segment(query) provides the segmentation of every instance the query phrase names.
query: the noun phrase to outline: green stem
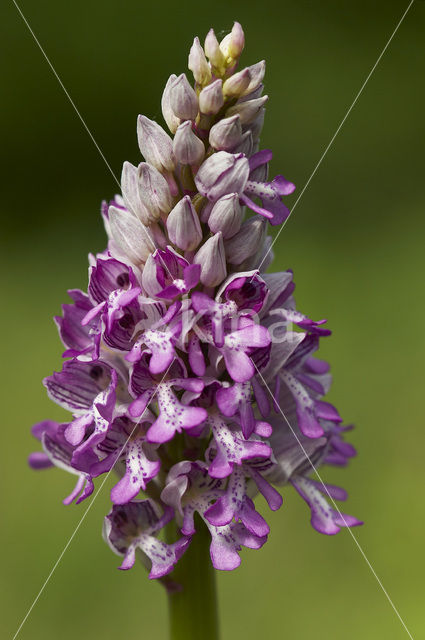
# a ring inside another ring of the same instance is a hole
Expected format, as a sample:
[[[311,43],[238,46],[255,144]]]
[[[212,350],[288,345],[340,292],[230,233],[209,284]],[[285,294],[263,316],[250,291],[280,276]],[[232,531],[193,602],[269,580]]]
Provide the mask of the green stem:
[[[215,571],[212,566],[209,551],[209,547],[211,540],[207,527],[199,518],[196,522],[196,533],[193,537],[189,548],[181,558],[170,576],[171,580],[180,585],[181,590],[168,590],[169,611],[170,640],[219,640],[218,615]],[[171,522],[167,529],[167,540],[172,541],[176,540],[178,536],[175,524]]]

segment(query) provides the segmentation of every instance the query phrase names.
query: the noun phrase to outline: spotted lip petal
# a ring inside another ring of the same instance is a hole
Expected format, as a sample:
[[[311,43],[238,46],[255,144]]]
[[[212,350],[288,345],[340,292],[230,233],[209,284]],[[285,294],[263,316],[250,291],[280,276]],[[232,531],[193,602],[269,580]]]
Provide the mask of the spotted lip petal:
[[[244,461],[256,458],[268,458],[271,452],[270,447],[264,442],[255,439],[245,440],[243,434],[236,429],[231,427],[217,414],[210,414],[208,418],[214,437],[213,445],[216,449],[216,454],[208,468],[208,472],[211,477],[218,478],[225,478],[231,474],[235,465],[241,465]]]

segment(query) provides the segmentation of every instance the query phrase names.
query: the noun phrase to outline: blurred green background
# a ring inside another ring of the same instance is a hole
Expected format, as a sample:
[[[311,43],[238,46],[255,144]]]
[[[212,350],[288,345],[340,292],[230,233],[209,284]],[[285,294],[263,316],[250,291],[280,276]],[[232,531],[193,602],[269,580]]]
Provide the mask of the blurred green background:
[[[315,319],[326,317],[335,334],[324,342],[321,355],[331,360],[335,383],[330,397],[346,420],[358,425],[351,437],[360,455],[346,471],[323,470],[322,476],[349,489],[347,511],[366,520],[354,533],[415,638],[425,635],[424,600],[424,375],[423,298],[425,207],[424,154],[425,119],[425,2],[416,1],[276,244],[275,269],[294,268],[299,308]],[[28,433],[31,424],[44,418],[63,419],[64,413],[47,399],[40,379],[60,366],[61,347],[52,320],[70,288],[87,286],[87,252],[101,250],[105,241],[99,210],[100,201],[117,191],[116,184],[10,0],[1,7],[2,87],[2,231],[1,236],[3,441],[2,454],[2,637],[11,638],[89,503],[65,508],[61,503],[75,480],[58,469],[37,473],[26,468],[26,455],[38,446]],[[183,72],[193,35],[204,37],[210,26],[224,34],[236,19],[243,23],[248,41],[243,63],[267,59],[266,89],[270,96],[262,146],[274,148],[273,173],[283,173],[302,188],[408,4],[407,0],[283,0],[201,3],[77,0],[71,3],[21,0],[20,6],[117,176],[124,160],[139,162],[135,125],[138,112],[160,120],[160,95],[170,72]],[[313,532],[304,503],[286,488],[282,510],[265,514],[272,528],[268,544],[259,552],[245,551],[241,568],[218,576],[223,638],[336,638],[404,638],[408,637],[347,531],[331,539]],[[119,561],[100,539],[101,521],[108,507],[110,478],[82,525],[21,632],[21,640],[127,637],[165,639],[167,631],[166,599],[160,585],[149,582],[141,566],[127,573],[116,571]]]

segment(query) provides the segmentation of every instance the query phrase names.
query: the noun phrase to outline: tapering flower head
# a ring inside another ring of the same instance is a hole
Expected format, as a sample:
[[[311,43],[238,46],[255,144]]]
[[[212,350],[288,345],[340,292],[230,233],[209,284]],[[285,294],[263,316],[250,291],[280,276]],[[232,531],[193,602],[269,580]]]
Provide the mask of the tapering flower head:
[[[30,465],[38,469],[56,465],[77,476],[77,484],[63,503],[82,502],[93,492],[97,476],[114,472],[119,476],[111,491],[112,509],[105,519],[104,537],[114,552],[123,557],[121,569],[133,567],[137,552],[150,569],[150,578],[161,578],[172,571],[196,534],[196,522],[203,521],[211,534],[211,559],[215,569],[230,570],[239,566],[241,546],[258,549],[266,542],[270,527],[256,509],[253,499],[260,492],[271,510],[279,509],[283,501],[275,486],[291,485],[311,508],[311,523],[320,533],[335,534],[342,527],[360,524],[355,518],[342,514],[333,501],[346,499],[344,490],[312,480],[312,473],[320,464],[345,465],[356,452],[343,438],[346,429],[336,408],[322,399],[330,387],[329,365],[313,357],[321,338],[330,335],[324,320],[313,321],[295,309],[293,272],[264,273],[272,259],[269,226],[284,223],[290,212],[282,200],[294,191],[294,185],[281,175],[268,179],[271,151],[259,148],[267,97],[262,95],[265,61],[239,69],[245,35],[237,22],[220,43],[211,29],[203,47],[196,37],[189,55],[189,74],[170,75],[161,100],[163,116],[170,133],[147,116],[138,116],[137,135],[142,157],[123,164],[121,194],[101,207],[108,240],[106,251],[91,257],[87,293],[73,289],[56,322],[65,347],[63,368],[44,380],[50,398],[72,413],[68,423],[40,422],[32,430],[44,450],[30,455]],[[158,537],[165,525],[174,519],[181,536],[167,543]]]

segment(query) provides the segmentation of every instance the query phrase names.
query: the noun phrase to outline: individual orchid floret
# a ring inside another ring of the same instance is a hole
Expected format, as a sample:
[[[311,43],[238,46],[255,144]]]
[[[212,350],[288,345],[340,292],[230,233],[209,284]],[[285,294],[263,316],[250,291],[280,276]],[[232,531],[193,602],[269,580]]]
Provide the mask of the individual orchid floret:
[[[170,105],[176,117],[182,120],[195,120],[198,113],[198,101],[196,93],[189,83],[185,74],[181,74],[172,82],[170,90]]]
[[[175,115],[173,110],[171,106],[171,101],[170,96],[171,92],[171,88],[174,82],[177,78],[176,74],[172,74],[169,78],[166,84],[161,100],[161,106],[162,114],[167,125],[170,131],[174,134],[181,122],[180,118]]]
[[[320,533],[330,535],[334,535],[338,533],[341,527],[350,527],[363,524],[362,522],[353,516],[343,514],[330,506],[325,496],[329,497],[334,500],[346,500],[346,492],[338,487],[333,486],[328,484],[324,485],[305,477],[298,476],[292,478],[291,482],[294,487],[311,509],[311,525]]]
[[[90,470],[91,466],[96,460],[96,456],[90,451],[85,452],[84,456],[80,456],[79,463],[73,462],[73,456],[74,448],[65,437],[65,432],[68,425],[64,424],[60,424],[52,421],[44,421],[33,426],[32,432],[35,437],[41,441],[44,450],[44,454],[31,454],[29,458],[29,463],[31,467],[36,469],[47,468],[50,466],[56,466],[78,476],[78,480],[71,494],[63,500],[63,504],[68,505],[74,501],[78,504],[91,495],[94,489],[94,485]]]
[[[110,206],[108,211],[110,230],[112,238],[120,248],[123,254],[132,265],[139,266],[143,264],[151,253],[156,249],[154,241],[148,228],[141,223],[135,216],[126,210]]]
[[[267,533],[261,536],[251,532],[243,522],[230,522],[224,525],[216,525],[211,523],[207,515],[213,502],[223,496],[223,482],[210,477],[203,463],[186,461],[173,466],[167,477],[166,485],[161,495],[164,502],[172,506],[180,516],[182,523],[181,531],[185,535],[191,536],[196,535],[194,517],[195,511],[199,514],[207,526],[211,535],[210,554],[213,566],[220,570],[232,570],[238,567],[241,561],[238,553],[242,546],[254,549],[260,548],[267,541]],[[238,516],[241,520],[244,515],[239,511]],[[253,522],[252,516],[249,522]]]
[[[134,342],[132,348],[125,357],[128,362],[132,363],[140,361],[145,353],[150,354],[149,369],[152,374],[162,373],[167,370],[176,356],[175,350],[175,346],[182,330],[182,321],[179,314],[181,306],[181,302],[176,302],[171,306],[163,317],[146,329],[139,331],[137,326],[134,333]]]
[[[191,200],[189,196],[184,196],[177,204],[170,213],[167,219],[167,230],[170,239],[175,246],[185,251],[193,251],[197,248],[201,241],[203,236],[198,215],[192,204]]]
[[[208,226],[213,233],[221,232],[224,240],[234,236],[240,229],[242,223],[244,212],[240,204],[238,193],[231,193],[223,196],[214,203],[208,218]]]
[[[253,501],[247,496],[247,485],[245,473],[242,467],[235,467],[229,478],[227,488],[224,494],[217,499],[204,513],[206,520],[211,524],[217,527],[221,527],[230,524],[234,518],[235,522],[239,520],[252,534],[262,538],[268,535],[270,531],[268,524],[264,519],[255,509]]]
[[[226,333],[229,333],[229,319],[231,329],[239,329],[239,318],[244,315],[251,316],[260,311],[267,294],[267,290],[264,280],[259,276],[257,270],[230,276],[221,286],[214,301],[204,293],[196,291],[192,294],[191,300],[192,308],[200,317],[200,326],[212,335],[215,346],[222,347],[224,343]]]
[[[242,465],[244,461],[260,458],[269,458],[271,453],[269,445],[259,439],[254,438],[246,440],[243,434],[235,425],[229,424],[217,413],[210,413],[208,417],[208,423],[211,427],[214,438],[212,445],[216,450],[216,454],[208,468],[208,472],[211,477],[218,478],[224,478],[229,476],[232,472],[235,465]]]
[[[220,46],[216,36],[213,29],[210,29],[206,37],[204,47],[206,56],[208,57],[213,68],[214,75],[222,76],[224,74],[226,67],[226,60],[225,55]]]
[[[147,441],[157,443],[162,443],[170,440],[184,429],[189,430],[201,424],[207,417],[205,409],[184,404],[178,400],[173,390],[175,387],[200,394],[204,388],[204,384],[202,380],[183,377],[184,371],[180,365],[175,373],[169,372],[167,379],[156,380],[142,361],[135,363],[131,377],[130,386],[132,392],[136,399],[130,404],[129,413],[132,418],[142,416],[151,399],[155,396],[158,403],[159,415],[147,432]]]
[[[239,116],[237,115],[232,117],[223,119],[218,122],[211,128],[209,136],[209,141],[212,147],[217,150],[231,151],[242,140],[242,128]]]
[[[267,101],[270,98],[266,95],[261,97],[250,100],[238,102],[226,110],[226,116],[230,117],[234,115],[238,115],[242,125],[247,125],[252,123],[261,111]]]
[[[193,44],[190,50],[188,61],[188,66],[192,73],[197,84],[203,86],[208,85],[211,80],[211,69],[208,63],[198,37],[195,37]]]
[[[220,43],[220,48],[226,60],[229,65],[237,61],[243,51],[245,43],[245,38],[243,30],[239,22],[235,22],[231,31]]]
[[[173,141],[173,152],[178,162],[184,165],[190,165],[199,166],[204,158],[205,152],[205,148],[203,143],[193,131],[191,121],[188,120],[179,125]]]
[[[271,153],[266,151],[257,153],[248,160],[244,154],[231,154],[225,151],[219,151],[205,160],[198,172],[195,179],[196,186],[202,195],[214,202],[224,195],[233,192],[238,192],[241,200],[257,213],[268,219],[272,225],[280,224],[289,216],[289,210],[281,201],[282,196],[291,194],[295,188],[293,184],[288,181],[282,176],[278,176],[271,182],[260,182],[251,178],[256,178],[255,172],[261,167],[267,164],[271,157]],[[264,203],[261,207],[251,200],[251,196],[258,196]]]
[[[171,247],[169,245],[165,250],[157,249],[154,253],[149,256],[144,268],[142,275],[142,285],[145,292],[150,296],[170,300],[174,299],[177,295],[186,294],[199,283],[201,269],[200,265],[191,264]]]
[[[93,439],[101,438],[106,432],[112,420],[116,399],[117,374],[115,370],[111,370],[102,363],[85,363],[77,361],[70,361],[64,364],[63,371],[55,373],[44,380],[48,393],[58,404],[73,412],[75,418],[68,426],[65,431],[65,436],[69,443],[75,446],[80,444],[88,428],[94,424],[94,429],[89,437]]]
[[[69,290],[68,295],[73,299],[73,304],[62,304],[62,316],[55,316],[54,320],[57,325],[61,339],[66,347],[63,357],[74,357],[84,359],[95,360],[99,358],[100,334],[100,330],[96,318],[91,322],[87,323],[83,326],[82,321],[93,306],[88,295],[78,290]]]
[[[249,86],[251,81],[251,75],[249,69],[243,69],[243,70],[230,76],[223,84],[223,95],[227,98],[238,98],[242,96],[245,92]]]
[[[226,261],[223,240],[221,232],[218,232],[208,239],[197,252],[193,259],[193,263],[201,265],[201,274],[200,279],[203,284],[209,287],[214,287],[221,283],[225,278],[227,273],[226,266]]]
[[[82,326],[90,323],[101,311],[105,319],[107,331],[111,331],[113,323],[121,318],[125,315],[125,309],[132,301],[136,299],[141,292],[141,290],[131,268],[129,268],[124,264],[114,259],[108,259],[104,260],[99,258],[96,263],[90,268],[89,294],[92,301],[95,306],[89,310],[81,321]]]
[[[266,65],[265,59],[261,61],[249,67],[248,68],[250,75],[250,82],[245,92],[245,96],[260,97],[251,94],[259,89],[262,85],[265,73]]]
[[[207,158],[201,166],[195,178],[195,183],[200,193],[213,203],[222,196],[232,192],[243,192],[249,176],[249,164],[247,158],[241,154],[235,155],[222,151],[220,151]]]
[[[170,191],[167,182],[160,172],[151,165],[145,162],[140,163],[138,167],[134,167],[131,163],[125,162],[123,166],[121,185],[123,194],[123,198],[127,208],[136,215],[145,226],[155,223],[163,213],[168,213],[172,206]]]
[[[135,564],[136,550],[140,549],[151,562],[150,579],[159,578],[168,574],[185,551],[189,543],[189,537],[183,537],[174,544],[169,545],[159,540],[155,535],[172,517],[172,510],[167,510],[162,517],[158,508],[152,500],[141,500],[118,506],[114,506],[112,510],[105,519],[103,534],[104,538],[114,552],[125,557],[119,569],[129,569]]]
[[[211,115],[218,113],[224,103],[224,99],[222,89],[222,79],[218,79],[203,88],[199,95],[199,109],[202,114]]]
[[[156,452],[157,445],[152,445],[146,441],[146,431],[155,420],[155,416],[149,411],[145,411],[143,417],[136,423],[125,416],[115,418],[103,440],[91,449],[101,458],[90,465],[90,473],[92,477],[96,477],[104,473],[108,473],[117,463],[121,463],[125,470],[121,478],[111,490],[111,499],[114,504],[124,504],[136,497],[140,490],[145,490],[148,483],[157,476],[161,463]],[[73,455],[72,460],[73,464],[78,463],[80,456],[76,450]]]
[[[142,154],[147,162],[161,172],[166,171],[173,171],[175,165],[175,161],[172,148],[172,140],[158,124],[144,116],[140,115],[137,122],[137,131],[139,147]],[[174,81],[171,87],[174,87]]]

